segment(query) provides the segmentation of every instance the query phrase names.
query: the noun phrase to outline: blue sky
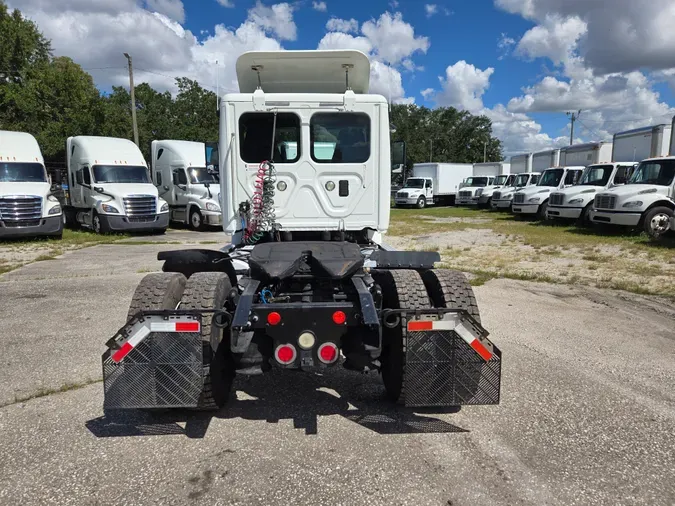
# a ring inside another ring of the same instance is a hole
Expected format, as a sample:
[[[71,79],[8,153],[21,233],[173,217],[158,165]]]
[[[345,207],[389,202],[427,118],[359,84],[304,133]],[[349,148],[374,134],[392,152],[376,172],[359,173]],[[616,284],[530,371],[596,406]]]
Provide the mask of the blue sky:
[[[175,91],[173,76],[186,75],[209,87],[215,86],[216,72],[223,89],[236,90],[234,63],[241,52],[252,50],[338,48],[356,48],[368,53],[372,61],[371,89],[386,95],[391,89],[393,100],[432,107],[450,105],[492,118],[495,134],[503,140],[507,154],[540,150],[570,142],[566,110],[583,109],[575,142],[608,139],[617,131],[672,121],[674,110],[675,64],[675,11],[670,0],[651,0],[647,3],[630,0],[419,0],[301,0],[294,2],[258,0],[9,0],[10,7],[17,7],[36,22],[53,43],[56,54],[68,55],[91,72],[101,90],[128,83],[122,51],[133,52],[139,81],[147,81],[157,88]]]

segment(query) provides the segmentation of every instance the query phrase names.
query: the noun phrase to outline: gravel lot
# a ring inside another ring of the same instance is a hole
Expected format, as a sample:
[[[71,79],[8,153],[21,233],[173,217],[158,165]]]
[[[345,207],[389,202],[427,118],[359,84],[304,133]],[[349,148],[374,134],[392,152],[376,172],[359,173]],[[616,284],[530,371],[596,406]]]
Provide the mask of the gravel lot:
[[[213,233],[156,238],[156,244],[115,244],[68,252],[54,260],[34,263],[0,277],[1,318],[0,395],[0,504],[31,504],[268,504],[367,505],[620,504],[673,505],[675,496],[675,306],[666,300],[598,289],[495,279],[475,289],[485,325],[504,354],[503,395],[500,406],[466,408],[457,413],[416,412],[395,408],[384,401],[380,378],[336,370],[322,377],[299,374],[276,374],[237,383],[237,400],[213,417],[188,413],[108,419],[103,418],[100,356],[106,340],[122,325],[133,290],[146,271],[158,270],[157,251],[183,247],[163,241],[189,241],[187,247],[219,247],[194,244],[214,239]]]

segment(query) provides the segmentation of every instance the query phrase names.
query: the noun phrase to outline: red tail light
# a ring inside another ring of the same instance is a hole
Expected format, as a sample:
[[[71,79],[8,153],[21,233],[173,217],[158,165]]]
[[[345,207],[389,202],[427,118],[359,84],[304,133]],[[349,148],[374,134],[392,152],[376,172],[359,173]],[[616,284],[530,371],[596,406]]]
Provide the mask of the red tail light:
[[[276,348],[275,353],[275,357],[278,362],[283,365],[288,365],[294,362],[297,356],[297,352],[294,346],[287,344],[282,344]]]
[[[318,352],[319,360],[326,364],[330,364],[335,362],[338,358],[338,350],[336,345],[332,343],[324,343],[319,347]]]
[[[280,324],[282,319],[280,314],[277,312],[272,312],[268,314],[267,319],[267,323],[272,326],[275,326]]]
[[[333,313],[332,318],[335,324],[339,325],[343,325],[346,321],[347,318],[345,313],[342,311],[337,311]]]

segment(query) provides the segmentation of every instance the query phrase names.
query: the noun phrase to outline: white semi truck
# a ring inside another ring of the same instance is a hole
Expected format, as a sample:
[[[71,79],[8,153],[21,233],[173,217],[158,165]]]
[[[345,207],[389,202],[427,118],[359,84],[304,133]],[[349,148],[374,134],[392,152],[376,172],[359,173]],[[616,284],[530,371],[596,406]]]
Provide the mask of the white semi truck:
[[[614,162],[588,166],[584,171],[578,183],[571,187],[562,189],[551,193],[548,205],[548,219],[571,219],[578,220],[580,224],[587,225],[591,223],[590,217],[596,193],[611,188],[626,184],[632,175],[637,165],[631,162]]]
[[[41,236],[62,237],[63,227],[62,207],[53,193],[40,148],[35,138],[27,132],[0,131],[0,239],[7,238],[32,237]]]
[[[560,165],[569,167],[576,166],[586,167],[595,164],[610,163],[612,160],[613,142],[592,142],[594,143],[579,144],[566,147],[561,149],[560,161]]]
[[[190,226],[193,230],[201,230],[205,225],[222,226],[222,217],[220,203],[220,186],[217,176],[208,169],[206,160],[207,150],[205,143],[174,140],[152,141],[152,178],[161,198],[168,202],[170,211],[170,220]]]
[[[635,228],[640,228],[654,240],[658,240],[670,230],[670,224],[675,213],[675,156],[659,158],[644,159],[639,165],[628,184],[596,194],[591,215],[591,222],[599,224],[612,225]]]
[[[491,209],[502,210],[511,210],[512,205],[515,192],[521,189],[536,185],[541,175],[542,174],[535,172],[516,174],[512,185],[503,187],[503,188],[494,192],[491,204]]]
[[[467,180],[465,184],[460,190],[456,203],[460,205],[479,206],[481,195],[485,194],[485,203],[487,203],[491,197],[494,190],[500,188],[508,182],[508,177],[511,172],[509,162],[488,162],[474,164],[473,171],[473,177]]]
[[[671,142],[672,129],[672,125],[668,124],[661,124],[614,134],[612,160],[638,163],[645,159],[659,157],[668,156]]]
[[[424,164],[414,164],[412,171],[412,176],[407,179],[403,188],[396,193],[395,204],[400,207],[407,206],[415,206],[420,209],[430,205],[454,205],[461,182],[473,174],[473,165],[460,163],[426,163]]]
[[[131,231],[162,232],[167,229],[169,222],[169,207],[167,202],[158,196],[157,188],[152,184],[146,162],[139,148],[129,140],[116,138],[88,136],[68,137],[67,144],[67,161],[69,185],[68,201],[65,211],[69,226],[85,226],[98,233],[122,232]]]
[[[547,210],[549,203],[550,194],[554,191],[570,187],[577,183],[585,167],[575,166],[570,167],[556,167],[545,170],[542,174],[536,186],[532,186],[519,190],[514,194],[512,208],[512,213],[516,215],[524,215],[535,216],[539,219],[543,220],[547,219]]]
[[[434,268],[441,256],[436,252],[396,252],[382,242],[390,224],[391,150],[389,113],[385,97],[369,93],[370,63],[362,52],[350,51],[285,51],[244,53],[236,63],[240,92],[222,97],[220,121],[220,160],[223,227],[232,242],[219,250],[192,249],[162,252],[163,272],[146,275],[132,299],[125,325],[109,340],[103,358],[104,409],[189,408],[218,410],[229,400],[235,375],[260,375],[275,369],[292,369],[314,374],[339,365],[356,373],[380,372],[388,399],[410,407],[499,403],[501,379],[501,354],[480,324],[480,314],[470,285],[462,273]],[[278,155],[279,144],[290,139],[299,142],[297,154],[291,159]],[[314,142],[331,142],[332,153],[316,153]],[[288,375],[275,374],[272,381],[289,381]]]

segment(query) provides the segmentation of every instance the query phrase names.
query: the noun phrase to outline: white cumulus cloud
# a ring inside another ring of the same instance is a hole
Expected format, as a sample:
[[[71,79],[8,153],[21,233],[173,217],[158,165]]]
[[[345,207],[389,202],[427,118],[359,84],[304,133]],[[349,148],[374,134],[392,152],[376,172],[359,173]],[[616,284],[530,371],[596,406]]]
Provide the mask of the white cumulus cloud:
[[[215,0],[222,6],[228,8],[232,8],[235,6],[233,2],[233,0]]]
[[[281,3],[270,6],[266,6],[259,0],[257,0],[256,4],[253,8],[249,10],[249,19],[257,25],[262,27],[269,33],[276,34],[280,39],[293,41],[297,39],[297,28],[293,18],[294,7],[288,3]]]
[[[427,17],[431,17],[438,13],[438,6],[435,4],[425,4],[425,9],[426,15]]]
[[[332,17],[326,24],[326,29],[331,32],[357,33],[359,29],[359,23],[356,19],[352,18],[348,20]]]
[[[313,1],[312,4],[314,10],[321,12],[326,12],[327,10],[327,5],[325,1]]]

